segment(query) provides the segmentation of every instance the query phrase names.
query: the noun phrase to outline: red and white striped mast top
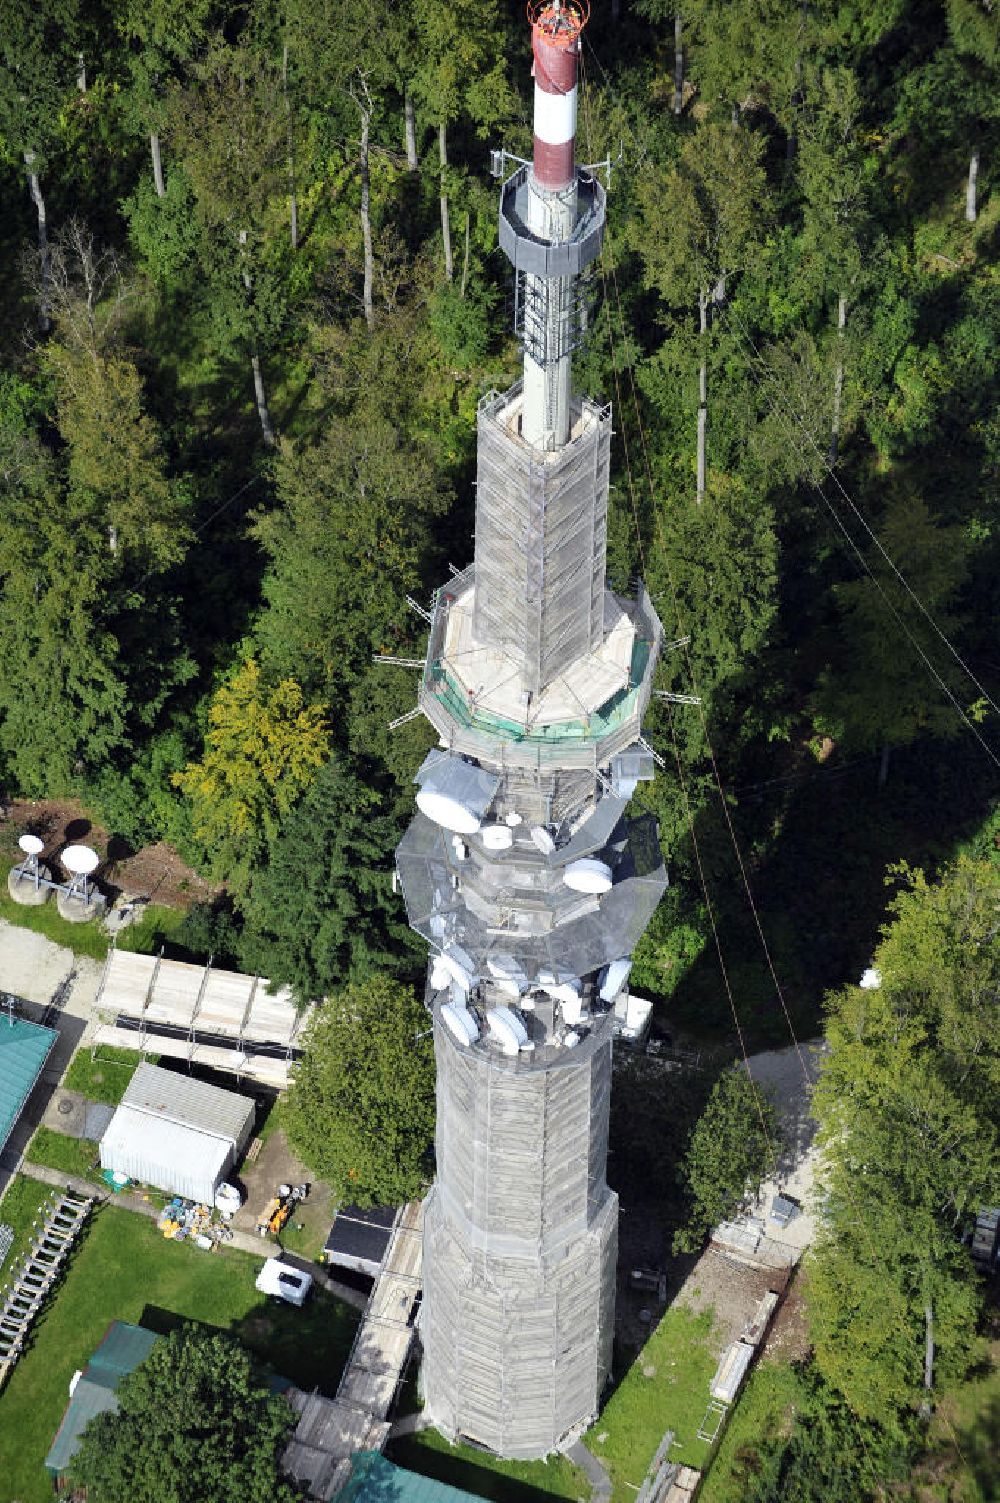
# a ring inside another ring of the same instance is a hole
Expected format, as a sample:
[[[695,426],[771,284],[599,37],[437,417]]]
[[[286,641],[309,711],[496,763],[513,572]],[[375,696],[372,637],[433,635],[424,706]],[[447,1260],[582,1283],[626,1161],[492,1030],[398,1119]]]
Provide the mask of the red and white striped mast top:
[[[536,181],[545,190],[558,191],[568,186],[574,178],[578,64],[581,34],[589,16],[589,6],[576,0],[534,0],[527,9],[532,28],[534,92],[534,135],[533,168]]]

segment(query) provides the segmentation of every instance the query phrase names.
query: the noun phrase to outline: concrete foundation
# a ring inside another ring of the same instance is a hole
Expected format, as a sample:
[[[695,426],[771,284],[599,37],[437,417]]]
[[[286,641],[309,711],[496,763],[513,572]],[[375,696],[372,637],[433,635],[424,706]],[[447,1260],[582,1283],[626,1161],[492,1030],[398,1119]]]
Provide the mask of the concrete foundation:
[[[7,884],[10,897],[21,906],[30,907],[42,906],[48,899],[51,889],[41,883],[36,887],[33,876],[22,875],[20,868],[14,867],[8,874]],[[51,879],[51,872],[47,866],[39,865],[39,873],[42,878]]]
[[[104,904],[101,895],[92,890],[89,896],[89,901],[85,902],[81,896],[75,893],[72,897],[59,890],[56,895],[57,908],[60,916],[70,923],[85,923],[99,916],[103,910]]]

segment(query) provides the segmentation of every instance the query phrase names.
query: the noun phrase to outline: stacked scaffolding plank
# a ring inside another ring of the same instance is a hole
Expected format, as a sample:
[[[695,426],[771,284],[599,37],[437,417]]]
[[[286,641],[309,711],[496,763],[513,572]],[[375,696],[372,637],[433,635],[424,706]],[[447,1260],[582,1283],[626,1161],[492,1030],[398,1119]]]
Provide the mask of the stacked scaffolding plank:
[[[40,1231],[34,1238],[27,1254],[12,1276],[4,1291],[0,1308],[0,1387],[24,1349],[24,1344],[31,1327],[53,1287],[93,1204],[93,1200],[67,1191],[46,1204]]]
[[[272,994],[266,979],[237,972],[111,949],[95,1005],[99,1020],[95,1033],[95,1044],[140,1049],[148,1047],[157,1053],[249,1077],[279,1088],[287,1086],[308,1011],[299,1011],[287,986]]]

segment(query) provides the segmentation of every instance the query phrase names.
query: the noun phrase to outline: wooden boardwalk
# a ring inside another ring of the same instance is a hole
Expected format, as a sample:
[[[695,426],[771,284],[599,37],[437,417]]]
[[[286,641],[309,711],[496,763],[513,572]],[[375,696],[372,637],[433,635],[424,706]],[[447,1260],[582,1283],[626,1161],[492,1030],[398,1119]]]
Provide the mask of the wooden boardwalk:
[[[405,1205],[397,1219],[334,1400],[292,1389],[289,1396],[301,1418],[285,1451],[282,1465],[298,1482],[307,1485],[313,1498],[331,1500],[350,1476],[350,1456],[359,1450],[382,1450],[391,1428],[388,1417],[408,1360],[414,1334],[413,1319],[422,1279],[422,1201]]]
[[[93,1204],[92,1198],[67,1189],[50,1200],[45,1206],[42,1221],[33,1223],[38,1230],[27,1254],[0,1295],[0,1389],[3,1385],[24,1349],[24,1343],[31,1326],[50,1292]]]

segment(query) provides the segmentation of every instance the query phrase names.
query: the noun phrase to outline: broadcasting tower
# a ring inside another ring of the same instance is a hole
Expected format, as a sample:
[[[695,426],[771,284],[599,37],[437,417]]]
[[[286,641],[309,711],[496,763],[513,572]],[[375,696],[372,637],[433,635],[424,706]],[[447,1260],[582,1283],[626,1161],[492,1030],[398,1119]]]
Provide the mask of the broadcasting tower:
[[[433,1016],[437,1072],[436,1182],[425,1206],[422,1383],[427,1415],[442,1432],[510,1457],[539,1458],[571,1440],[596,1417],[610,1366],[614,1319],[618,1200],[606,1183],[613,1020],[627,995],[630,957],[667,884],[654,819],[626,814],[637,781],[652,777],[652,758],[639,736],[661,640],[661,625],[641,584],[634,600],[617,597],[605,584],[611,408],[572,393],[571,360],[585,325],[580,276],[600,253],[605,223],[605,189],[575,161],[577,77],[584,4],[537,0],[529,9],[534,60],[534,154],[500,188],[500,243],[514,267],[516,325],[524,350],[523,380],[479,403],[475,561],[437,592],[419,703],[441,740],[416,773],[418,811],[398,849],[397,868],[411,924],[431,946],[427,999]]]

